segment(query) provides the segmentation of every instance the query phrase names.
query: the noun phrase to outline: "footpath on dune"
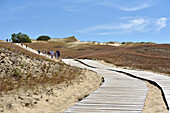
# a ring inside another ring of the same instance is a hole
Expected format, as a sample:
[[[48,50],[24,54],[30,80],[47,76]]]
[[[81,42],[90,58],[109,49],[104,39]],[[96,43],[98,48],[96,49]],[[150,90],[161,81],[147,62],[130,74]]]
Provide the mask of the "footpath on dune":
[[[148,93],[145,104],[144,108],[143,113],[155,113],[153,112],[158,113],[167,113],[168,112],[166,108],[165,104],[161,96],[161,91],[157,88],[156,87],[151,85],[148,83],[146,83],[148,87],[149,90]],[[153,101],[155,98],[159,98],[154,102],[153,103],[149,101]],[[157,96],[156,96],[152,94],[157,93]],[[158,106],[153,105],[155,104]],[[150,91],[150,95],[149,93]]]
[[[66,81],[59,84],[54,85],[50,85],[46,88],[42,87],[37,87],[39,88],[34,90],[20,89],[16,91],[12,91],[7,94],[3,94],[0,98],[1,99],[0,108],[0,112],[11,113],[32,113],[30,112],[37,113],[61,113],[63,112],[76,103],[84,98],[88,95],[95,91],[95,90],[99,88],[102,83],[102,76],[97,74],[97,73],[83,69],[79,76],[74,79],[70,81]],[[36,67],[35,66],[31,64],[36,64],[38,61],[39,68],[41,68],[41,64],[45,63],[44,62],[48,63],[48,61],[38,60],[40,59],[34,59],[34,61],[30,61],[34,58],[31,58],[22,54],[15,52],[9,50],[3,49],[1,53],[0,54],[0,59],[2,53],[4,57],[3,62],[11,61],[15,62],[12,64],[11,62],[11,65],[17,64],[22,61],[26,61],[29,63],[32,71],[37,71]],[[7,63],[2,63],[0,64],[6,68]],[[23,66],[28,64],[27,63],[23,64],[25,65],[18,65],[21,67],[25,67]],[[23,48],[31,50],[31,48],[26,48],[24,44]],[[14,56],[10,57],[9,56],[10,54]],[[53,68],[57,70],[58,67]],[[35,53],[35,50],[31,51]],[[23,70],[25,73],[24,69]]]

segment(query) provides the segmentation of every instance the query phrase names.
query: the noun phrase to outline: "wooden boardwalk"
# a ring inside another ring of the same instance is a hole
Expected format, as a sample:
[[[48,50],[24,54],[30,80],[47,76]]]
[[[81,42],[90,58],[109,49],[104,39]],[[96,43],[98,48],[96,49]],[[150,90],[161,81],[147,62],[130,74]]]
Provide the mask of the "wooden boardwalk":
[[[105,83],[96,91],[85,99],[81,101],[74,106],[64,112],[67,113],[92,113],[96,112],[96,113],[100,112],[113,113],[141,113],[143,108],[147,92],[147,89],[146,84],[141,81],[137,79],[134,78],[137,78],[147,80],[152,82],[158,86],[161,90],[163,94],[164,100],[167,106],[167,107],[169,111],[170,101],[170,77],[165,76],[163,75],[152,73],[153,72],[139,71],[132,70],[117,68],[113,68],[91,60],[83,60],[75,61],[72,59],[63,59],[64,62],[73,66],[76,66],[82,68],[86,68],[94,71],[100,74],[102,74],[105,79]],[[19,44],[15,44],[26,49],[34,53],[38,54],[39,53],[35,50],[25,46],[26,45],[22,46]],[[39,54],[47,57],[50,58],[50,56],[46,55],[41,54]],[[133,77],[129,77],[123,74],[127,74],[131,76]]]
[[[63,113],[140,113],[142,112],[145,101],[145,100],[147,93],[147,89],[148,91],[146,84],[142,81],[125,75],[120,73],[108,70],[99,65],[95,66],[99,68],[95,68],[89,67],[83,64],[78,62],[71,59],[63,59],[64,62],[73,66],[76,66],[82,68],[86,68],[94,71],[102,75],[105,79],[105,81],[103,85],[97,90],[88,96],[88,97],[81,101],[76,104],[66,111]]]
[[[83,63],[87,65],[89,65],[93,67],[98,67],[98,66],[102,69],[106,69],[112,71],[114,71],[127,74],[130,76],[134,77],[135,78],[143,79],[153,83],[159,87],[161,89],[165,103],[169,111],[170,101],[170,77],[164,75],[158,74],[151,72],[142,71],[130,70],[126,69],[116,68],[109,67],[100,63],[90,60],[79,60]],[[170,113],[170,111],[168,112]]]

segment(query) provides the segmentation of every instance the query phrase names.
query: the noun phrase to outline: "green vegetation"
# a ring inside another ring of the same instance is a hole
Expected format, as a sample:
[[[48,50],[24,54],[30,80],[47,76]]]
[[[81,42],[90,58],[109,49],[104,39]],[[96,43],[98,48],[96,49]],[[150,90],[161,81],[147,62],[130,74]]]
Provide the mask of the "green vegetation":
[[[21,72],[18,68],[14,68],[13,71],[12,77],[17,78],[21,78]]]
[[[78,97],[77,101],[78,100],[79,101],[83,100],[83,97]]]
[[[0,49],[0,53],[4,52],[2,51],[4,50]]]
[[[20,32],[17,34],[13,33],[12,35],[12,39],[13,43],[22,43],[20,42],[27,43],[31,43],[31,39],[29,38],[30,37],[25,34],[23,34]]]
[[[37,41],[47,41],[51,39],[49,36],[39,36],[37,39]]]
[[[133,46],[138,45],[142,45],[151,44],[155,44],[157,43],[149,42],[135,42],[137,43],[131,42],[123,42],[120,44],[125,45],[131,45]]]

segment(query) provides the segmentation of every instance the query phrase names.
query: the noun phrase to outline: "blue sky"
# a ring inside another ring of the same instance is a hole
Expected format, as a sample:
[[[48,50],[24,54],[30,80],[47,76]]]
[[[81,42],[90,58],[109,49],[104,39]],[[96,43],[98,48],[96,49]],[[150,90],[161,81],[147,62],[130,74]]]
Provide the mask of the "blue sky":
[[[126,42],[130,41],[135,42],[140,42],[144,41],[147,42],[166,43],[170,43],[170,0],[0,0],[0,39],[10,38],[12,33],[16,33],[21,32],[27,34],[30,38],[35,39],[41,35],[47,35],[53,38],[61,38],[74,35],[77,38],[82,41],[94,41],[105,42],[109,41]]]

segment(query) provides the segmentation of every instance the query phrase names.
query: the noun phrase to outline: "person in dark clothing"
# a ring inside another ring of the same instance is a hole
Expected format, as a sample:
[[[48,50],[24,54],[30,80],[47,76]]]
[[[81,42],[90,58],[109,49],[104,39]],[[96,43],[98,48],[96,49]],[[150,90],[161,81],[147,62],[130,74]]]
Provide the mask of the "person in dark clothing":
[[[58,56],[58,60],[60,56],[60,51],[58,51],[60,50],[56,51]]]
[[[27,47],[29,46],[25,45],[27,49]]]
[[[21,40],[20,42],[21,46],[23,46],[23,42]]]
[[[40,52],[40,48],[38,51],[38,54],[40,54],[41,50]]]
[[[58,59],[59,57],[58,51],[56,51],[55,54],[55,58]]]
[[[51,54],[49,50],[47,53],[49,56]]]

